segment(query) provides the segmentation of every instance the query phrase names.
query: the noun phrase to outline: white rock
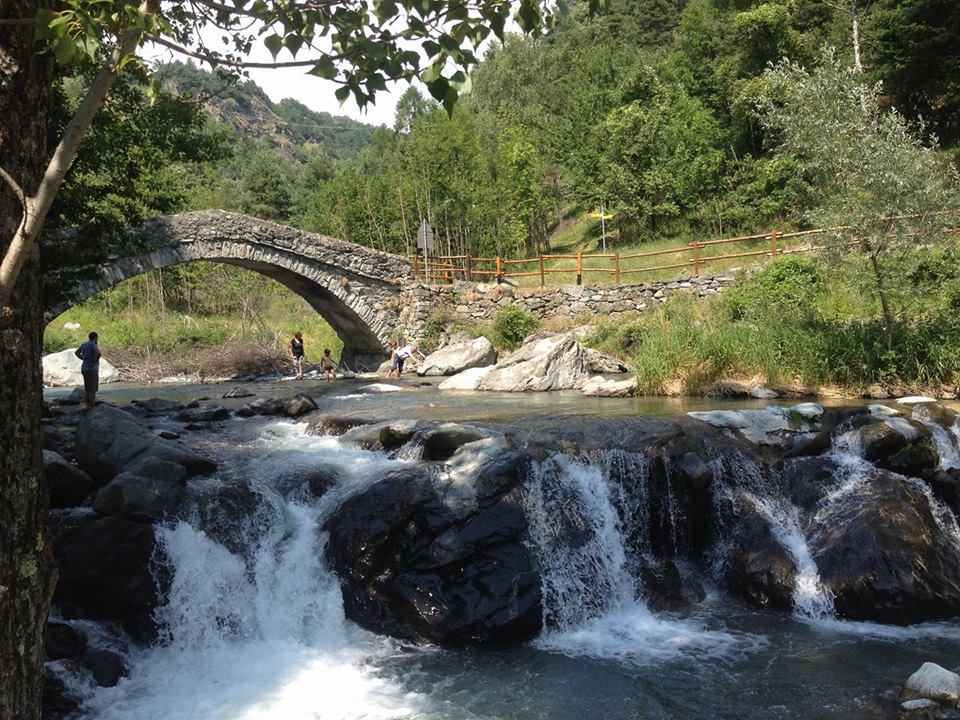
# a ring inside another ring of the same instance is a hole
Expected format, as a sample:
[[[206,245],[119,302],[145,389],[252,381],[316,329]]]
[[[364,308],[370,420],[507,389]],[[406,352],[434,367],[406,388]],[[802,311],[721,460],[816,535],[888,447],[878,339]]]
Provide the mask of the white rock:
[[[812,420],[823,415],[824,409],[822,406],[816,403],[809,402],[795,405],[790,410],[806,420]]]
[[[868,407],[869,412],[876,417],[880,417],[887,418],[901,415],[900,411],[885,405],[879,404],[870,404]]]
[[[80,329],[81,325],[75,322],[67,322],[63,324],[63,329],[68,330],[76,330]]]
[[[442,381],[438,386],[438,390],[459,390],[468,391],[477,390],[480,380],[486,376],[493,368],[493,366],[487,366],[488,367],[471,368],[448,378]]]
[[[906,396],[908,397],[903,397],[896,400],[897,403],[903,405],[914,405],[928,403],[933,403],[937,402],[935,398],[931,398],[926,396]]]
[[[74,386],[83,384],[83,379],[80,371],[82,363],[76,356],[73,349],[69,349],[44,356],[42,360],[43,368],[43,381],[46,386]],[[121,381],[120,372],[108,362],[105,358],[101,358],[99,366],[99,376],[101,384]]]
[[[445,376],[454,375],[467,369],[492,365],[497,361],[497,354],[493,344],[485,337],[479,337],[474,339],[451,343],[426,357],[421,363],[417,370],[417,374],[421,376]]]
[[[357,392],[372,393],[384,393],[402,391],[402,387],[395,385],[383,383],[374,383],[357,388]]]
[[[885,419],[884,422],[895,430],[909,442],[911,442],[919,438],[921,434],[910,422],[903,418],[894,416]]]
[[[510,392],[563,390],[575,388],[587,373],[584,349],[570,333],[541,338],[528,343],[501,360],[481,379],[477,390]]]
[[[901,703],[901,709],[904,713],[914,715],[922,715],[927,717],[934,716],[942,716],[941,708],[938,703],[929,699],[922,698],[905,701]]]
[[[636,394],[638,387],[638,383],[636,377],[629,378],[625,380],[610,380],[597,376],[589,379],[581,390],[582,394],[589,396],[604,397],[630,397]]]
[[[719,428],[734,429],[739,429],[746,428],[749,424],[745,417],[739,412],[727,410],[716,410],[712,411],[702,411],[688,412],[687,415],[695,419],[697,419]]]
[[[779,394],[775,391],[763,386],[756,386],[751,389],[749,393],[751,397],[758,399],[773,399],[779,397]]]
[[[946,702],[956,705],[960,697],[960,676],[932,662],[926,662],[914,673],[907,679],[903,692],[903,697],[909,699],[924,698],[941,702]]]

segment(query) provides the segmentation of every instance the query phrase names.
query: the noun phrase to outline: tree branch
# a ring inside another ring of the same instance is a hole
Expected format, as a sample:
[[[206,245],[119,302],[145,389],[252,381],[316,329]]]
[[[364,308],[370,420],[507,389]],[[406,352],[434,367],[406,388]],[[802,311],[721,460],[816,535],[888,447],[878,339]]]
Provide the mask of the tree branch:
[[[134,54],[143,37],[143,27],[132,27],[122,32],[119,43],[106,64],[101,68],[76,112],[70,121],[45,171],[36,194],[30,198],[26,198],[26,206],[31,212],[26,213],[0,264],[0,308],[9,305],[17,279],[39,236],[46,218],[66,174],[76,157],[79,146],[95,115],[102,105],[110,88],[120,71],[122,63]],[[159,8],[160,0],[144,0],[140,7],[140,12],[145,15],[155,15]]]
[[[234,60],[230,58],[213,54],[194,51],[161,37],[151,35],[145,39],[151,42],[161,45],[186,56],[215,65],[222,65],[240,69],[251,68],[275,69],[280,68],[303,67],[313,67],[319,59],[275,62],[251,62]],[[340,59],[340,55],[332,55],[333,60]]]
[[[17,197],[22,207],[26,210],[27,204],[27,200],[25,192],[16,180],[2,167],[0,167],[0,177],[10,188]]]

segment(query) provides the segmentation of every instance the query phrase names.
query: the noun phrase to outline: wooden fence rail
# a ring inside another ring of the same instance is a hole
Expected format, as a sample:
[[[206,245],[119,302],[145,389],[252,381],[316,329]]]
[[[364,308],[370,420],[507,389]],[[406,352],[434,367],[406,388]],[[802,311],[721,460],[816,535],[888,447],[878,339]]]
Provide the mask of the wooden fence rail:
[[[789,245],[792,240],[810,238],[843,228],[823,228],[791,232],[772,231],[767,233],[695,242],[680,247],[646,252],[589,254],[579,253],[541,254],[535,257],[519,259],[505,259],[501,257],[475,257],[468,254],[430,257],[425,268],[423,256],[411,256],[414,277],[428,281],[437,281],[448,284],[457,279],[470,281],[494,278],[498,283],[509,278],[539,278],[540,287],[546,286],[550,274],[576,274],[576,285],[582,285],[586,275],[613,276],[615,284],[620,284],[624,277],[672,269],[690,268],[693,275],[697,275],[703,267],[718,261],[765,256],[771,258],[781,255],[811,252],[823,249],[822,245],[812,244]],[[721,246],[744,242],[754,247],[742,252],[725,252]],[[956,236],[960,235],[959,227],[955,224],[947,231]],[[644,262],[641,267],[623,266],[637,260]],[[714,248],[718,248],[721,254],[708,254]],[[659,262],[653,258],[664,258],[666,263]],[[958,211],[948,211],[956,217]],[[594,265],[595,260],[604,266]]]

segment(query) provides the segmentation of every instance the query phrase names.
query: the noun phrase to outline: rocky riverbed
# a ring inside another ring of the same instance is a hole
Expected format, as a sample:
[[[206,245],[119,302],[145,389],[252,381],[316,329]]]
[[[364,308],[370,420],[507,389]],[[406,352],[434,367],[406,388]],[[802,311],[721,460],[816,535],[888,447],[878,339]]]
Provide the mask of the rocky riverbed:
[[[929,637],[960,616],[960,458],[955,411],[934,403],[826,408],[816,404],[704,410],[657,418],[521,415],[509,421],[456,422],[399,416],[375,422],[369,414],[337,410],[306,393],[246,397],[234,387],[231,398],[190,402],[160,397],[84,412],[53,402],[48,408],[45,462],[52,507],[51,527],[60,575],[50,629],[47,718],[85,712],[109,718],[127,691],[149,695],[144,663],[191,637],[201,645],[272,637],[266,615],[290,616],[295,624],[339,616],[377,636],[460,652],[476,646],[489,658],[523,648],[632,664],[647,651],[685,653],[743,657],[774,641],[718,624],[718,606],[759,626],[787,621],[872,637]],[[909,672],[875,682],[872,697],[857,696],[872,717],[902,711],[892,690]],[[743,712],[709,716],[806,717],[798,710],[772,715],[775,699],[764,694],[747,713],[730,685],[728,702]],[[266,607],[261,593],[280,578],[309,584],[271,595],[292,605]],[[130,717],[187,717],[152,706]],[[688,717],[669,705],[650,717]],[[955,668],[937,645],[929,658]],[[941,713],[954,701],[932,698]],[[425,389],[395,386],[401,395]]]

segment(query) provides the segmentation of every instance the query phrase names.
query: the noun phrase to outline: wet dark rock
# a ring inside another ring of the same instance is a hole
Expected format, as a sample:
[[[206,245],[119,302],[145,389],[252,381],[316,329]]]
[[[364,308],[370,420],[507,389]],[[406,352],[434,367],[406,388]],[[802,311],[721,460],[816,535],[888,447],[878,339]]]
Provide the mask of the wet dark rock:
[[[935,471],[927,480],[933,490],[934,494],[952,510],[956,515],[960,516],[960,469],[952,468]]]
[[[682,478],[686,480],[694,490],[701,491],[706,489],[709,485],[712,479],[712,473],[709,467],[706,463],[697,453],[691,452],[687,452],[677,459],[676,463],[676,467]]]
[[[389,471],[364,491],[348,500],[325,524],[330,536],[327,555],[340,576],[347,616],[368,629],[406,639],[426,639],[437,643],[520,642],[535,637],[541,626],[540,581],[524,543],[526,523],[518,488],[487,497],[485,502],[448,502],[429,475],[429,468],[421,465]],[[498,469],[485,483],[487,491],[510,474]]]
[[[91,477],[78,467],[66,461],[60,454],[47,450],[43,450],[44,474],[51,508],[65,508],[78,506],[90,495],[94,488],[94,483]]]
[[[85,636],[70,625],[65,623],[49,621],[46,626],[44,641],[44,652],[47,660],[57,660],[74,658],[82,654],[87,649],[87,641]]]
[[[195,408],[188,408],[183,410],[177,414],[177,419],[184,422],[191,423],[205,423],[213,421],[222,421],[230,418],[230,410],[219,405],[212,404],[210,405],[205,405]]]
[[[181,465],[152,457],[145,457],[130,464],[126,469],[98,491],[93,501],[93,509],[101,514],[149,522],[161,520],[179,503],[184,491],[187,475],[186,469]]]
[[[819,455],[830,449],[832,440],[831,435],[827,432],[811,432],[809,433],[800,433],[793,437],[792,442],[788,450],[783,455],[784,458],[790,458]]]
[[[394,420],[385,422],[357,425],[346,430],[342,435],[342,441],[357,445],[366,449],[387,450],[395,449],[405,444],[419,431],[423,431],[433,425],[421,421],[411,420]]]
[[[103,484],[117,475],[132,461],[152,457],[182,465],[190,476],[210,472],[216,469],[216,464],[213,460],[190,449],[178,441],[165,440],[156,436],[144,422],[110,405],[103,404],[84,414],[76,432],[77,463],[98,483]]]
[[[242,386],[238,386],[229,390],[222,395],[224,399],[252,397],[256,395],[254,392]]]
[[[259,399],[245,405],[237,410],[237,414],[242,417],[249,417],[258,415],[269,416],[284,414],[285,400],[278,398],[259,398]]]
[[[417,441],[423,448],[425,460],[437,461],[449,459],[459,448],[468,443],[488,437],[489,433],[475,427],[453,423],[442,423],[418,433]]]
[[[818,514],[809,543],[823,583],[833,592],[837,612],[844,618],[903,624],[946,618],[960,614],[960,549],[949,533],[938,524],[918,481],[907,480],[878,469],[857,491],[842,494]]]
[[[783,472],[784,480],[792,502],[798,507],[811,512],[816,506],[836,484],[835,476],[836,466],[831,459],[819,456],[792,458],[783,463]]]
[[[61,425],[43,424],[41,428],[42,437],[41,441],[43,450],[47,450],[52,451],[66,458],[72,457],[74,448],[74,429],[65,427]]]
[[[883,458],[877,464],[887,469],[907,476],[920,477],[937,469],[940,463],[940,457],[929,437],[923,437],[910,443],[889,457]]]
[[[45,666],[43,672],[41,719],[46,720],[65,720],[76,712],[81,707],[81,699],[72,692],[51,667]]]
[[[156,638],[156,626],[152,617],[160,592],[164,590],[168,579],[159,567],[156,581],[152,572],[156,543],[152,526],[114,517],[104,517],[88,513],[51,518],[55,562],[59,572],[54,598],[61,606],[65,615],[117,621],[137,640],[146,642]]]
[[[193,422],[187,423],[184,427],[185,430],[193,432],[219,432],[222,428],[222,422],[218,421],[205,421],[201,422]]]
[[[300,393],[285,401],[284,406],[284,412],[288,417],[297,418],[317,409],[317,404],[310,396],[304,393]]]
[[[210,482],[190,487],[175,515],[190,522],[208,536],[234,553],[250,560],[257,550],[258,544],[273,531],[284,531],[286,522],[285,513],[274,492],[258,483],[246,480],[225,480],[221,482]]]
[[[654,611],[673,611],[690,609],[705,599],[706,593],[700,581],[690,572],[682,573],[674,561],[646,562],[640,569],[640,576],[642,580],[645,599],[648,607]]]
[[[85,399],[85,395],[83,389],[79,387],[76,387],[68,394],[59,398],[54,401],[57,405],[66,406],[74,406],[82,404]]]
[[[894,417],[878,422],[871,422],[860,430],[860,438],[864,458],[869,461],[875,462],[891,456],[909,444],[928,434],[928,430],[918,423],[914,423],[903,418]]]
[[[300,468],[295,468],[279,477],[276,482],[276,489],[284,498],[305,500],[321,498],[328,491],[343,479],[339,469],[333,465],[320,465],[306,469]]]
[[[89,670],[95,683],[102,687],[115,687],[122,678],[128,676],[128,670],[122,657],[114,652],[102,649],[89,649],[81,659],[81,665]]]
[[[318,413],[313,413],[306,418],[308,433],[315,435],[331,435],[336,436],[341,435],[353,428],[374,423],[374,419],[347,415],[330,415]]]
[[[792,598],[796,572],[796,566],[790,554],[776,538],[768,520],[750,501],[743,501],[740,515],[736,519],[734,547],[729,567],[729,582],[736,594],[754,607],[788,611],[792,609]]]
[[[180,402],[173,400],[161,398],[151,398],[146,400],[133,400],[132,404],[145,412],[148,416],[172,414],[180,411],[185,408]]]

